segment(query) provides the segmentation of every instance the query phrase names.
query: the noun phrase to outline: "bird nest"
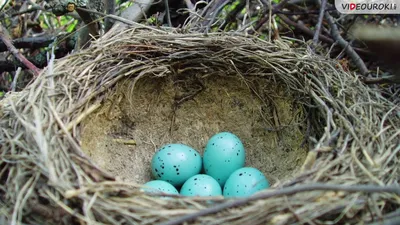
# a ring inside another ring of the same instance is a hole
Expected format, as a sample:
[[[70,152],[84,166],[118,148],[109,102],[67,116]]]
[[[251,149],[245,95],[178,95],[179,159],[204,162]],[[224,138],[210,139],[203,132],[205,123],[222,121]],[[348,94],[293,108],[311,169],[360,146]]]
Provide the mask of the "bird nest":
[[[21,92],[10,94],[0,102],[0,145],[1,149],[0,176],[1,220],[10,223],[43,224],[178,224],[186,222],[206,224],[320,224],[392,221],[399,216],[400,192],[399,185],[400,128],[399,108],[382,96],[382,92],[364,85],[356,76],[344,70],[337,62],[309,53],[305,43],[295,40],[281,40],[273,43],[236,34],[183,34],[145,28],[136,28],[109,34],[96,41],[87,49],[51,63],[34,82]],[[201,151],[209,137],[219,131],[231,131],[241,138],[248,152],[247,165],[258,167],[271,181],[273,187],[249,197],[234,199],[225,199],[221,197],[192,197],[174,196],[162,197],[158,194],[140,192],[140,185],[149,179],[149,159],[158,147],[171,142],[185,143]]]

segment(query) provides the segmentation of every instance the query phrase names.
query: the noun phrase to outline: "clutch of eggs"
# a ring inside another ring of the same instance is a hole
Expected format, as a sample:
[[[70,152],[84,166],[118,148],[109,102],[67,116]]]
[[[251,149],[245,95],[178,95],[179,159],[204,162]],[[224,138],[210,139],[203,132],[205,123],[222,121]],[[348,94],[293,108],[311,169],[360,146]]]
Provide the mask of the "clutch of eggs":
[[[158,191],[170,194],[178,194],[176,187],[182,186],[180,190],[180,194],[186,196],[213,196],[222,195],[225,197],[242,197],[249,196],[261,190],[269,187],[269,183],[262,172],[255,168],[249,167],[244,167],[245,163],[245,149],[240,139],[235,135],[229,132],[222,132],[216,134],[209,139],[205,148],[203,159],[195,149],[183,144],[167,144],[160,148],[154,155],[152,159],[151,166],[153,177],[158,180],[146,182],[144,191]],[[199,174],[203,167],[205,174]]]

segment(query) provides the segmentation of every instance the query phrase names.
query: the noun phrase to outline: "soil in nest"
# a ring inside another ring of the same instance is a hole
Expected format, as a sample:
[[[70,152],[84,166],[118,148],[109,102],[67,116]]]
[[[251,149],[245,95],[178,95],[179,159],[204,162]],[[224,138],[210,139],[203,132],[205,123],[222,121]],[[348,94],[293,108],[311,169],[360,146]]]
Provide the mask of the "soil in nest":
[[[123,180],[136,182],[140,184],[152,180],[150,165],[153,154],[162,146],[169,143],[182,143],[190,146],[202,153],[209,138],[218,132],[227,131],[234,133],[242,140],[246,150],[246,166],[250,166],[260,169],[272,183],[287,179],[300,168],[306,157],[307,149],[301,146],[304,139],[304,118],[301,107],[289,96],[285,88],[277,86],[266,79],[260,78],[248,78],[212,76],[204,78],[171,76],[160,78],[142,78],[133,86],[131,80],[120,83],[99,110],[89,116],[82,124],[81,143],[84,150],[92,160],[100,166]],[[136,144],[132,145],[133,140]]]

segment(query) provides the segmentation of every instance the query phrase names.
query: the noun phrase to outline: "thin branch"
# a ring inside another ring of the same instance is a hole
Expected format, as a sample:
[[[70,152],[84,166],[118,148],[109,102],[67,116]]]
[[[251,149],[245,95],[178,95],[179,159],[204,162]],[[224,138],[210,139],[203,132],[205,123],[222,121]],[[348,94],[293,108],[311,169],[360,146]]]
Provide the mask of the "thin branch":
[[[164,0],[166,14],[167,20],[169,27],[173,27],[172,24],[171,20],[170,11],[168,0]]]
[[[267,15],[261,19],[257,24],[254,29],[256,31],[262,27],[269,19],[269,15]],[[284,0],[282,1],[278,4],[277,5],[273,5],[272,10],[272,14],[275,14],[275,11],[277,11],[281,9],[289,0]]]
[[[400,76],[396,74],[392,75],[391,75],[380,77],[375,78],[373,77],[364,77],[363,82],[367,84],[375,84],[392,83],[396,83],[400,84]]]
[[[106,9],[106,13],[110,15],[114,15],[115,13],[115,8],[116,8],[115,4],[115,0],[106,0],[105,3]],[[105,18],[105,32],[109,31],[111,28],[113,24],[113,23],[112,19],[108,18]]]
[[[13,82],[11,84],[11,88],[10,88],[12,92],[15,92],[16,90],[18,79],[20,74],[22,70],[21,66],[20,68],[19,66],[15,73],[13,80]]]
[[[205,34],[207,34],[211,28],[211,26],[214,22],[216,17],[229,2],[230,4],[230,1],[228,0],[226,0],[222,2],[215,11],[212,12],[212,15],[209,22],[208,23],[206,27]]]
[[[192,11],[193,10],[195,10],[195,5],[189,0],[184,0],[185,3],[188,9]]]
[[[99,12],[94,10],[86,9],[88,8],[77,7],[77,9],[91,13],[99,15],[105,18],[108,17],[117,21],[133,26],[146,28],[151,30],[163,33],[167,33],[168,32],[158,29],[135,22],[124,18],[119,16],[113,15],[108,15],[104,13]]]
[[[278,4],[274,6],[273,5],[273,10],[278,10],[282,8],[282,7],[286,5],[286,3],[290,0],[284,0],[282,1]]]
[[[28,13],[34,12],[40,10],[45,11],[47,10],[40,6],[34,6],[30,8],[22,11],[15,12],[10,15],[10,17],[12,17]],[[2,19],[9,16],[5,13],[4,13],[0,15],[1,20]]]
[[[340,34],[337,26],[333,18],[330,14],[329,12],[325,12],[325,17],[327,20],[331,28],[331,35],[345,51],[346,53],[352,60],[360,71],[361,74],[365,76],[368,74],[368,70],[364,62],[360,57],[358,54],[351,46]],[[319,0],[316,1],[320,2]]]
[[[290,15],[303,15],[316,14],[320,14],[320,10],[314,10],[298,11],[285,11],[277,10],[272,12],[275,14],[279,14]],[[329,9],[325,9],[324,11],[328,11],[328,12],[332,11],[336,11],[336,8],[327,8]]]
[[[307,27],[299,23],[297,23],[288,18],[287,16],[281,14],[279,15],[278,15],[285,23],[291,26],[293,26],[297,29],[301,31],[309,36],[314,36],[314,31],[313,31]],[[334,40],[321,34],[319,35],[319,39],[327,43],[332,44],[334,43]]]
[[[21,38],[13,40],[13,44],[17,49],[22,48],[26,48],[35,49],[39,48],[46,47],[50,44],[55,41],[56,36],[44,36],[40,37],[31,37]],[[6,45],[2,42],[0,40],[0,52],[7,51],[8,49]]]
[[[246,0],[240,0],[239,4],[231,11],[230,11],[226,17],[226,19],[223,24],[222,23],[221,29],[224,30],[228,24],[234,21],[238,13],[240,13],[245,6],[246,4]]]
[[[7,47],[10,52],[14,55],[14,57],[27,67],[27,68],[31,70],[35,76],[38,76],[40,72],[40,70],[20,53],[13,45],[10,39],[6,33],[5,29],[0,23],[0,40],[2,40]]]
[[[216,213],[228,208],[241,206],[255,200],[266,199],[268,198],[295,194],[300,192],[315,191],[335,191],[358,192],[365,192],[369,193],[384,192],[400,194],[400,187],[395,185],[389,186],[367,185],[356,185],[352,186],[338,185],[334,185],[319,183],[315,183],[313,184],[308,184],[283,188],[278,190],[267,192],[261,192],[252,196],[246,198],[242,198],[232,201],[225,202],[216,206],[204,209],[197,212],[173,219],[164,223],[160,223],[159,225],[173,225],[180,224],[185,222],[194,220],[198,217]]]
[[[327,0],[320,0],[322,1],[320,9],[320,12],[318,18],[314,35],[313,40],[314,47],[318,44],[319,38],[319,36],[323,19],[326,6],[326,4]]]

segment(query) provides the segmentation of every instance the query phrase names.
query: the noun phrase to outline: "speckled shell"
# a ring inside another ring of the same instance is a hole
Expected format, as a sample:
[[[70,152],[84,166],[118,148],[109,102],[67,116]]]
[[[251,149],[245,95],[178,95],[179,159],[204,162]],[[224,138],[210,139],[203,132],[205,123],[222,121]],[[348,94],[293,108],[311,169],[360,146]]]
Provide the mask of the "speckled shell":
[[[166,181],[177,187],[181,185],[189,178],[197,174],[201,171],[202,165],[202,160],[200,155],[197,151],[190,147],[182,144],[169,144],[164,146],[153,156],[151,165],[152,167],[152,173],[155,179],[162,180]]]
[[[202,174],[198,174],[188,179],[183,185],[180,191],[180,194],[186,196],[215,196],[222,195],[222,190],[219,184],[215,179],[210,176]]]
[[[210,138],[206,146],[203,157],[203,166],[206,174],[211,176],[218,181],[221,187],[224,185],[231,173],[245,165],[245,150],[243,145],[240,139],[235,135],[231,133],[227,132],[222,132],[217,134]]]
[[[263,173],[257,169],[252,167],[245,167],[237,170],[232,173],[227,180],[224,187],[223,192],[224,197],[244,197],[249,196],[261,190],[265,189],[269,187],[269,183]]]
[[[143,191],[148,192],[160,192],[170,194],[179,194],[178,190],[171,184],[165,181],[159,180],[152,180],[154,181],[147,182],[142,189]]]

